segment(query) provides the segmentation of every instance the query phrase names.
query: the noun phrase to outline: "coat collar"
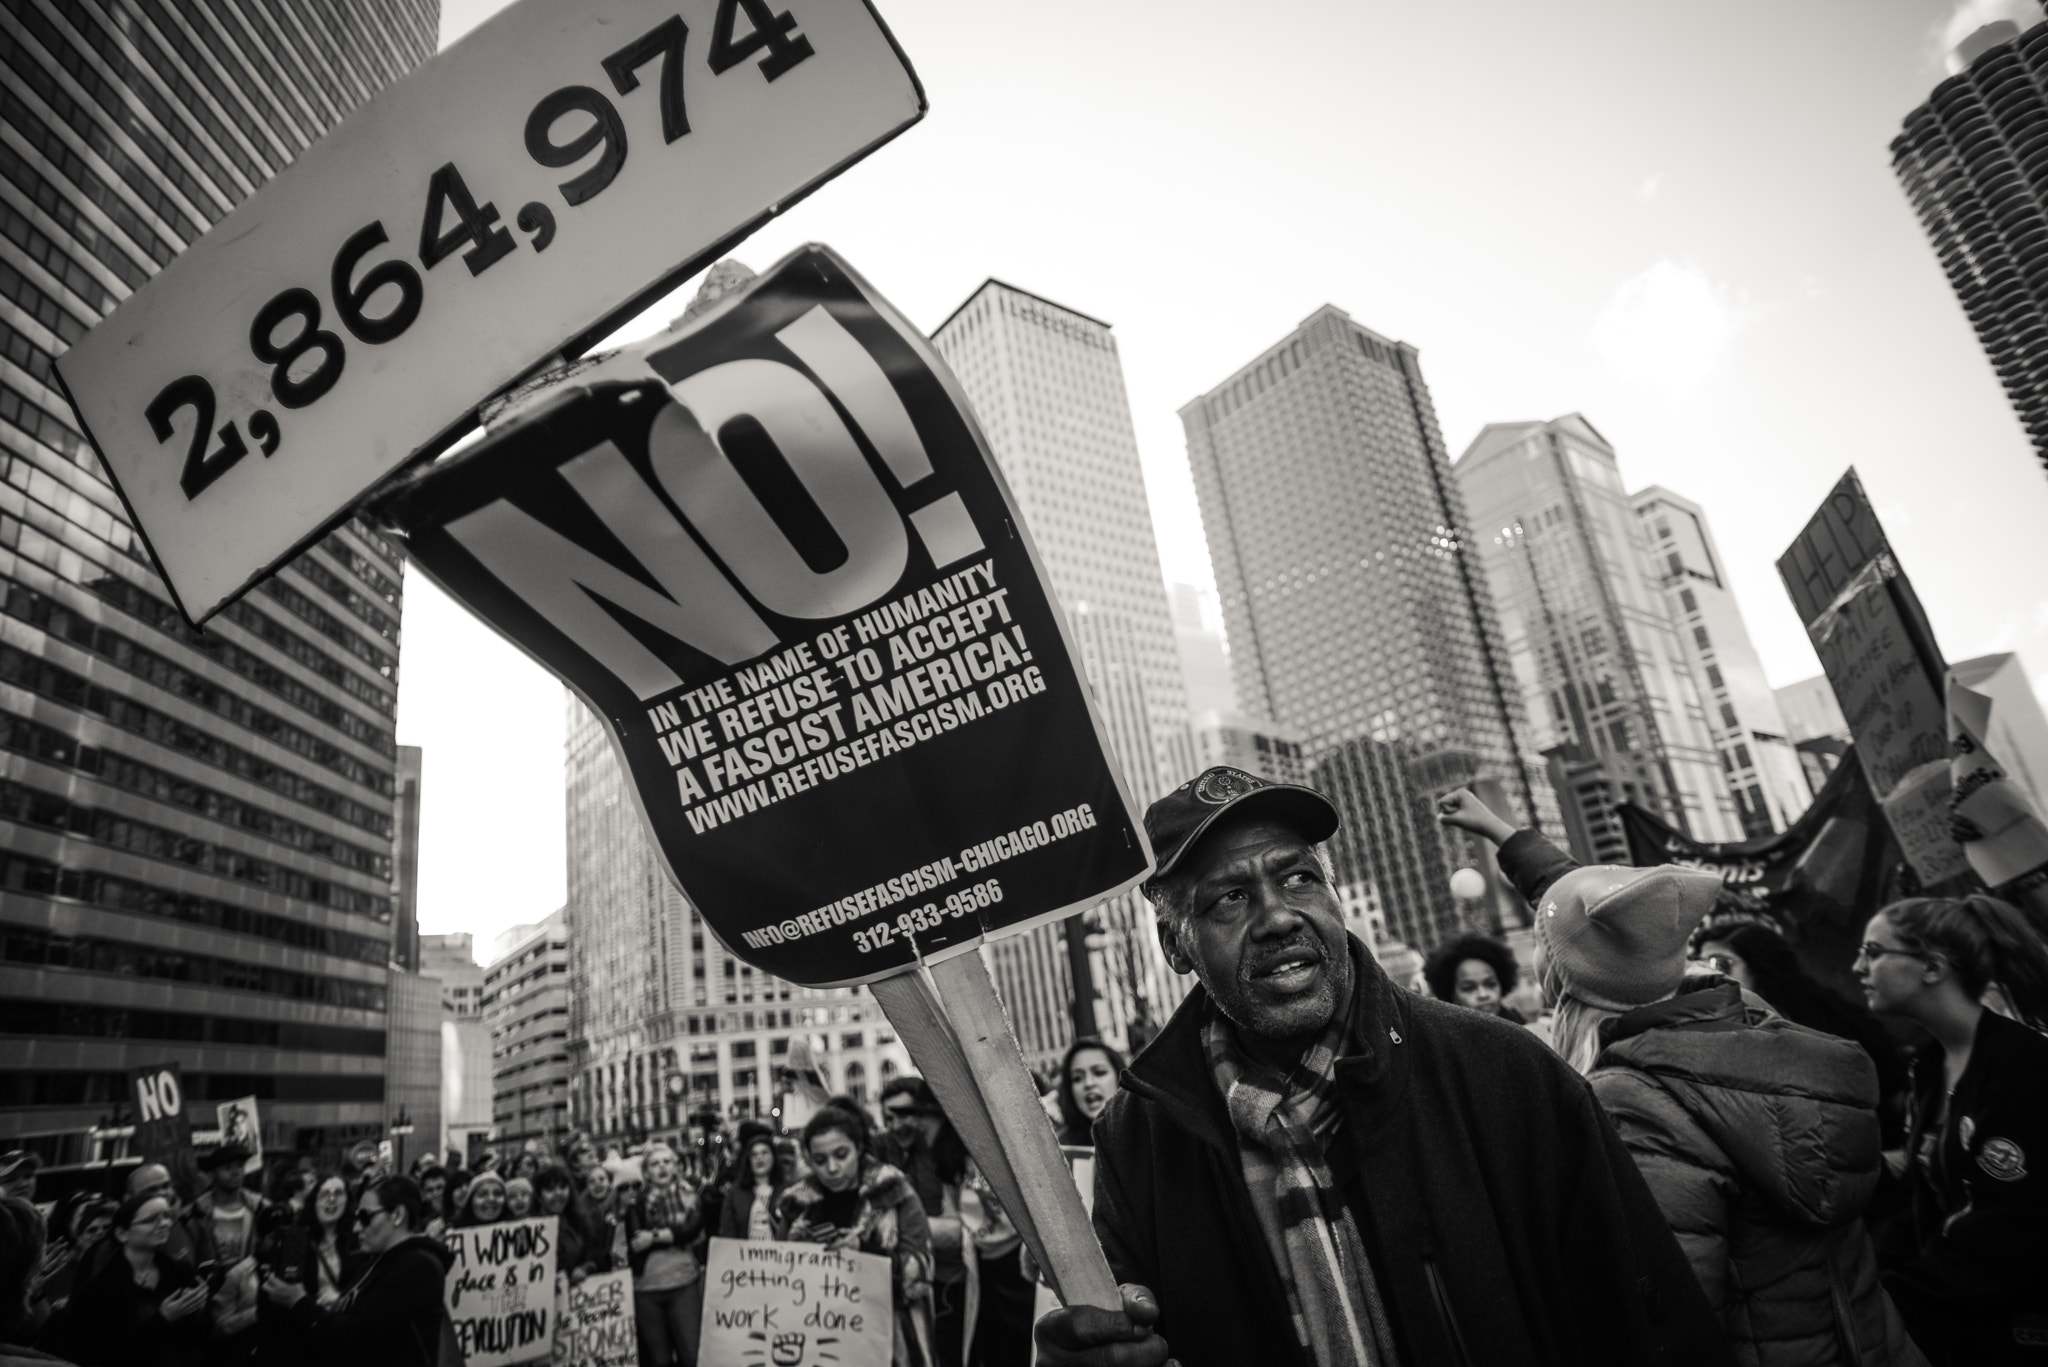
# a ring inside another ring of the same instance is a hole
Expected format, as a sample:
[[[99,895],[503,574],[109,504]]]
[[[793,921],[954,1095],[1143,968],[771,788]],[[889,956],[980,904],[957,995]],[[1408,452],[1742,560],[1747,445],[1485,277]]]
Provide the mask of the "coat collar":
[[[1158,1105],[1192,1134],[1225,1153],[1235,1153],[1235,1141],[1225,1105],[1211,1074],[1200,1033],[1212,1007],[1208,991],[1198,984],[1191,990],[1160,1033],[1125,1070],[1121,1083],[1129,1091]],[[1346,1091],[1394,1083],[1400,1042],[1409,1027],[1408,1004],[1361,942],[1350,936],[1348,947],[1354,971],[1350,1030],[1345,1050],[1337,1062],[1338,1076]]]

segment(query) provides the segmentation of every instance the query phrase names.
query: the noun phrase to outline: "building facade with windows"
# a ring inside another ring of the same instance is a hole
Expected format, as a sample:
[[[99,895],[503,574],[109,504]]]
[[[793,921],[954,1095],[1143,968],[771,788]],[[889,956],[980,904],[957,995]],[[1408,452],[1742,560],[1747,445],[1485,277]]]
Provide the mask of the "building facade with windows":
[[[882,1082],[910,1069],[906,1055],[872,997],[860,989],[806,989],[757,971],[724,948],[685,896],[670,883],[647,836],[602,722],[571,695],[566,742],[567,904],[563,910],[569,966],[568,1059],[570,1126],[610,1148],[678,1132],[708,1112],[730,1121],[772,1115],[793,1038],[805,1033],[827,1088],[871,1103]]]
[[[1666,606],[1691,665],[1691,670],[1745,838],[1757,838],[1786,830],[1810,804],[1813,795],[1776,696],[1766,680],[1705,514],[1697,503],[1653,485],[1631,497],[1649,545],[1652,568],[1661,575]]]
[[[1226,625],[1239,706],[1301,733],[1317,786],[1333,798],[1345,823],[1330,845],[1340,883],[1372,892],[1394,938],[1426,948],[1465,927],[1465,913],[1449,890],[1449,875],[1491,853],[1434,820],[1433,798],[1450,787],[1489,778],[1500,781],[1516,824],[1557,832],[1559,815],[1527,732],[1521,691],[1507,663],[1485,578],[1466,541],[1463,505],[1414,347],[1384,338],[1327,305],[1226,380],[1179,410]]]
[[[0,841],[5,851],[0,887],[0,1144],[28,1143],[68,1162],[83,1129],[124,1115],[127,1069],[173,1060],[182,1067],[188,1110],[204,1127],[216,1102],[255,1094],[270,1150],[328,1151],[383,1132],[392,899],[393,774],[401,563],[395,548],[359,525],[343,526],[196,633],[181,621],[55,384],[52,362],[103,315],[350,110],[433,52],[438,19],[432,0],[370,0],[344,11],[297,0],[255,6],[238,0],[27,0],[0,13],[0,578],[6,579],[0,637]]]
[[[1114,333],[1108,323],[992,278],[975,291],[934,333],[932,340],[966,392],[1053,584],[1118,759],[1141,808],[1196,773],[1179,644],[1161,566]],[[1150,1038],[1186,990],[1158,950],[1148,905],[1135,891],[1088,911],[1077,926],[1047,926],[993,945],[990,961],[1028,1059],[1038,1066],[1054,1065],[1073,1035],[1077,978],[1094,1032],[1123,1049]]]
[[[501,939],[484,971],[481,1007],[491,1038],[493,1104],[491,1138],[503,1153],[533,1143],[548,1152],[562,1153],[568,1132],[569,943],[565,912],[560,909],[537,924],[518,926]]]
[[[1577,808],[1594,835],[1594,853],[1605,859],[1618,829],[1611,807],[1633,801],[1702,841],[1736,840],[1744,836],[1688,652],[1671,617],[1643,525],[1624,490],[1613,449],[1587,419],[1573,414],[1548,422],[1489,424],[1454,467],[1473,520],[1475,549],[1487,572],[1507,648],[1541,750],[1552,753],[1567,778],[1559,797]]]

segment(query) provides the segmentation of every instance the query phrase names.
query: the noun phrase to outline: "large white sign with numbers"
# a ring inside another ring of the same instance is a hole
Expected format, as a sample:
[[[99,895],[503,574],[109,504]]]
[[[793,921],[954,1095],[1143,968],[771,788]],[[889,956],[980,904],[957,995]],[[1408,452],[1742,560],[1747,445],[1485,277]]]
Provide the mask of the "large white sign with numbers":
[[[861,0],[521,0],[355,113],[113,312],[57,363],[73,404],[185,612],[200,622],[324,530],[392,469],[468,430],[477,404],[555,354],[593,340],[784,207],[923,116],[924,100],[914,74],[875,11]]]

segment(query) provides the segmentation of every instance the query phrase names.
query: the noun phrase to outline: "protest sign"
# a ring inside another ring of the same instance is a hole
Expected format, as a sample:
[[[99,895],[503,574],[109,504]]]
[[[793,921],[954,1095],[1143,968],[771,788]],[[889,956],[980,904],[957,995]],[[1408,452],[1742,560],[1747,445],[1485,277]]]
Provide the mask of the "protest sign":
[[[250,1154],[244,1165],[244,1173],[256,1173],[262,1170],[263,1149],[257,1097],[249,1096],[216,1105],[221,1146],[238,1145],[248,1150]]]
[[[639,1367],[631,1274],[624,1269],[592,1276],[567,1288],[560,1305],[561,1321],[555,1341],[553,1367]]]
[[[174,1061],[133,1068],[128,1072],[128,1093],[135,1106],[134,1129],[129,1149],[147,1162],[163,1165],[170,1171],[179,1189],[188,1195],[195,1194],[199,1185],[190,1124],[184,1109],[185,1103],[180,1065]]]
[[[557,1217],[548,1216],[449,1230],[444,1238],[453,1256],[445,1281],[446,1305],[467,1367],[506,1367],[549,1355],[555,1337]]]
[[[922,117],[924,93],[879,16],[862,0],[529,0],[509,6],[352,113],[126,300],[57,362],[65,391],[180,607],[197,623],[320,534],[385,475],[467,432],[478,403],[557,355],[575,355],[760,225]]]
[[[1933,760],[1914,768],[1901,778],[1880,804],[1903,856],[1922,883],[1933,883],[1968,873],[1970,864],[1951,833],[1951,795],[1950,764],[1945,760]]]
[[[829,1251],[822,1245],[712,1238],[708,1256],[698,1362],[705,1367],[888,1367],[892,1360],[895,1329],[889,1257],[869,1253]]]
[[[674,879],[726,946],[759,969],[809,987],[871,982],[1082,908],[1136,885],[1150,870],[1150,852],[1047,577],[959,386],[924,337],[827,248],[806,246],[701,316],[526,397],[474,448],[416,476],[380,504],[419,570],[566,682],[606,723],[654,844]]]
[[[1947,686],[1948,731],[1953,751],[1951,766],[1953,812],[1977,834],[1961,846],[1970,866],[1991,888],[1999,888],[2048,865],[2048,829],[2025,787],[2015,781],[1988,747],[1997,705],[1995,698],[1952,673]]]

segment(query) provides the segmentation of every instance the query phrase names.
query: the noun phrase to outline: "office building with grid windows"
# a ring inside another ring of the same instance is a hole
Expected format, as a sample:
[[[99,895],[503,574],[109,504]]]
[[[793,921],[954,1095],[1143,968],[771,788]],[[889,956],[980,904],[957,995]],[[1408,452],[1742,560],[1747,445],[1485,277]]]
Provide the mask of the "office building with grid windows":
[[[1558,760],[1570,780],[1565,794],[1594,833],[1592,855],[1607,860],[1617,831],[1611,808],[1623,800],[1641,805],[1699,840],[1740,840],[1745,835],[1725,778],[1692,662],[1666,604],[1660,567],[1652,562],[1648,533],[1624,490],[1612,447],[1587,419],[1575,413],[1552,421],[1489,424],[1454,466],[1472,522],[1475,557],[1488,575],[1507,654],[1521,683],[1537,746]]]
[[[1755,838],[1786,830],[1811,803],[1813,794],[1775,693],[1769,685],[1724,572],[1724,565],[1703,510],[1693,501],[1653,485],[1631,496],[1649,547],[1652,569],[1660,575],[1666,603],[1706,711],[1708,724],[1745,837]]]
[[[565,910],[569,971],[568,1062],[570,1127],[612,1147],[675,1134],[709,1111],[729,1121],[767,1116],[776,1108],[794,1039],[807,1035],[814,1064],[829,1092],[872,1102],[882,1083],[909,1069],[907,1055],[872,997],[860,988],[808,989],[757,971],[724,948],[686,897],[669,881],[641,823],[630,789],[600,720],[570,694],[565,767],[568,900]]]
[[[1184,677],[1172,610],[1162,572],[1114,333],[1108,323],[991,278],[957,308],[931,339],[965,389],[1054,586],[1120,765],[1141,808],[1196,773]],[[1095,1032],[1123,1049],[1149,1038],[1186,990],[1159,953],[1149,908],[1134,891],[1086,913],[1082,955],[1065,927],[1050,926],[998,943],[991,951],[992,966],[1029,1060],[1036,1066],[1054,1066],[1073,1033],[1073,996],[1078,976]]]
[[[484,971],[482,1009],[490,1031],[493,1084],[490,1138],[501,1153],[521,1151],[529,1142],[548,1152],[562,1153],[568,1133],[569,946],[565,912],[559,909],[538,923],[515,926],[501,936]]]
[[[1502,648],[1484,575],[1466,545],[1463,508],[1414,347],[1384,338],[1327,305],[1235,374],[1179,410],[1225,620],[1239,705],[1302,733],[1317,785],[1337,802],[1344,824],[1331,847],[1340,883],[1376,900],[1392,935],[1425,948],[1464,928],[1466,915],[1447,885],[1456,868],[1489,863],[1491,849],[1436,825],[1433,797],[1460,783],[1497,781],[1515,823],[1556,833],[1560,821],[1539,759],[1527,743],[1522,697]]]
[[[353,108],[433,52],[438,18],[433,0],[371,0],[343,9],[296,0],[23,0],[0,15],[0,576],[6,580],[0,634],[0,821],[5,853],[0,889],[0,1144],[29,1143],[57,1163],[83,1156],[83,1132],[123,1111],[127,1069],[175,1060],[194,1122],[208,1126],[214,1102],[255,1094],[268,1150],[327,1150],[384,1132],[386,1028],[393,927],[393,779],[401,562],[393,546],[353,523],[338,530],[197,632],[182,623],[54,382],[52,361],[110,309]]]

